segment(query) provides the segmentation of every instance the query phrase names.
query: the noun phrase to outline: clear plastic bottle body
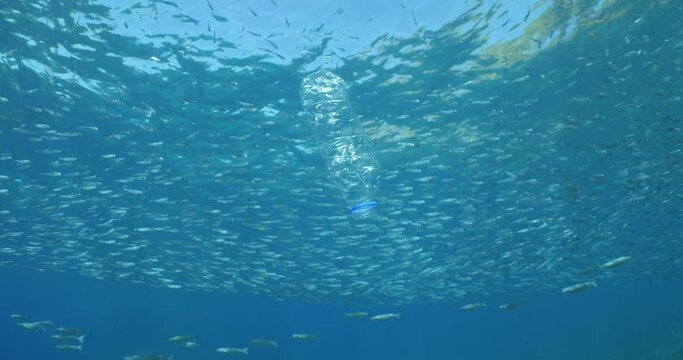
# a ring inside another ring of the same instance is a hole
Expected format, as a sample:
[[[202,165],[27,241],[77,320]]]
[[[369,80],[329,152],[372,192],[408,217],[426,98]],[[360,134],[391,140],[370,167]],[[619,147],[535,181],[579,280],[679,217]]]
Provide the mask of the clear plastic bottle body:
[[[330,179],[340,190],[347,203],[349,210],[353,215],[361,217],[367,216],[375,212],[378,204],[375,199],[378,180],[378,167],[372,147],[359,119],[355,116],[348,101],[347,86],[343,79],[327,70],[320,70],[305,77],[301,84],[301,99],[304,110],[312,123],[313,132],[321,154],[326,162]]]

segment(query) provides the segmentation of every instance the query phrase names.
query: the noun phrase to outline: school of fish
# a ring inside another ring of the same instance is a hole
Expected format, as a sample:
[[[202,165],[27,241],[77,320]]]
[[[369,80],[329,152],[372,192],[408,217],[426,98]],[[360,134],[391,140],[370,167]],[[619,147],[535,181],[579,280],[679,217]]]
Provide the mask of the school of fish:
[[[41,271],[68,271],[99,279],[117,280],[187,291],[220,291],[356,305],[455,302],[464,312],[484,308],[489,294],[510,296],[500,310],[514,309],[525,295],[541,292],[573,293],[635,280],[656,281],[682,276],[683,176],[683,20],[679,1],[617,1],[551,2],[513,18],[503,2],[470,1],[460,17],[431,30],[404,3],[396,2],[413,34],[405,38],[386,34],[365,44],[360,36],[334,27],[334,19],[345,16],[343,7],[310,22],[279,10],[284,4],[264,1],[233,14],[207,1],[208,18],[194,18],[173,1],[139,1],[127,7],[41,0],[13,2],[0,11],[0,266],[25,266]],[[300,81],[313,67],[328,67],[350,84],[350,100],[371,140],[380,169],[378,216],[354,220],[327,176],[297,95]],[[239,15],[265,21],[276,15],[278,22],[262,29],[227,30]],[[64,350],[81,350],[81,334],[55,333]],[[248,355],[246,344],[216,350],[227,355]],[[139,28],[148,22],[178,25],[184,36],[168,28]],[[186,348],[200,346],[194,338],[181,336],[171,341]],[[52,324],[20,321],[21,328],[41,330]],[[398,313],[371,315],[373,321],[397,320]],[[255,339],[251,346],[278,347],[273,340]],[[497,41],[488,38],[493,31],[509,36]],[[341,44],[358,42],[357,50],[342,48]],[[294,339],[314,339],[312,334],[294,334]],[[369,316],[356,311],[347,317]]]

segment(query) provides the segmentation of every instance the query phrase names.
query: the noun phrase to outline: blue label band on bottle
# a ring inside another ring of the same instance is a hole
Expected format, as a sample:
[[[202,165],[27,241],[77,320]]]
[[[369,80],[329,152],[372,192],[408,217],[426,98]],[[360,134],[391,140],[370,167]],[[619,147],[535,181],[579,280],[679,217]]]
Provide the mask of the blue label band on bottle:
[[[367,201],[369,202],[364,202],[354,206],[349,209],[350,213],[357,215],[365,214],[372,211],[377,208],[378,204],[378,202],[372,201]]]

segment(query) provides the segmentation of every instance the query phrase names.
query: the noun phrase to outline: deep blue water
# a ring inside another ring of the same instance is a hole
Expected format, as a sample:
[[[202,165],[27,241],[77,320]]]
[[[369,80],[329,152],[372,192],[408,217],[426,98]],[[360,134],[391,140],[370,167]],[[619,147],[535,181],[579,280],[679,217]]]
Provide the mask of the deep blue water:
[[[4,359],[118,359],[125,355],[140,354],[175,354],[176,359],[221,358],[213,349],[220,346],[241,346],[253,338],[271,338],[278,342],[278,348],[252,348],[249,357],[259,359],[454,359],[663,359],[683,347],[683,305],[680,301],[683,285],[680,281],[657,284],[635,283],[629,286],[599,289],[569,297],[558,294],[541,294],[527,298],[517,309],[506,313],[490,308],[466,314],[449,305],[418,305],[399,307],[380,307],[369,310],[401,312],[401,319],[395,322],[375,323],[365,319],[347,319],[341,315],[350,309],[342,306],[303,303],[298,301],[276,301],[257,296],[204,293],[187,293],[108,281],[88,280],[76,275],[41,273],[4,269],[2,273],[0,307],[4,313],[30,314],[34,319],[49,319],[60,325],[91,329],[82,353],[63,353],[52,348],[53,343],[45,333],[20,330],[7,316],[0,323],[3,335],[0,350]],[[181,349],[167,342],[167,338],[180,334],[194,334],[202,345],[197,349]],[[295,332],[316,333],[320,338],[307,342],[299,342],[288,337]]]

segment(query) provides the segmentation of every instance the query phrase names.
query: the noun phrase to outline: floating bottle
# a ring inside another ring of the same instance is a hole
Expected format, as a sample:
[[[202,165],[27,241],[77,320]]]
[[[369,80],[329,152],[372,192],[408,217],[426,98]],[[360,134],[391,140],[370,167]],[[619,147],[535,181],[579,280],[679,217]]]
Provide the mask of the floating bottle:
[[[335,184],[346,201],[350,213],[358,217],[364,217],[376,212],[378,203],[375,199],[378,180],[378,167],[372,147],[360,121],[353,112],[350,106],[347,93],[347,86],[343,79],[328,70],[320,70],[305,77],[301,84],[301,99],[303,108],[312,125],[314,136],[321,154],[325,160],[328,170],[330,181]]]

